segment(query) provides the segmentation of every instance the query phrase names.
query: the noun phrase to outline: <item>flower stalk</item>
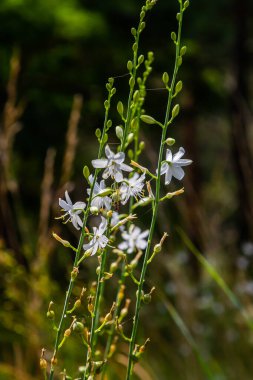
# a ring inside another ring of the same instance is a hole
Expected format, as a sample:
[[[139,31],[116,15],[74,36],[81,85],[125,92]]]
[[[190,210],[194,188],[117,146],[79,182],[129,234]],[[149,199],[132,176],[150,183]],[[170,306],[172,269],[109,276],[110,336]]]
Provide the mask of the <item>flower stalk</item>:
[[[130,342],[128,360],[128,364],[126,376],[126,380],[130,380],[132,376],[135,357],[134,356],[134,351],[136,343],[137,334],[139,319],[143,288],[148,262],[151,252],[151,247],[157,216],[160,198],[161,176],[161,169],[164,153],[164,143],[167,137],[167,131],[171,114],[172,103],[176,80],[179,68],[182,62],[182,58],[180,53],[181,45],[181,36],[183,15],[185,8],[181,0],[179,0],[180,8],[177,19],[178,19],[178,30],[177,39],[175,40],[176,50],[174,69],[170,87],[168,91],[168,98],[165,118],[162,132],[160,148],[159,152],[157,173],[155,197],[153,205],[153,210],[147,248],[145,252],[137,294],[132,332]]]

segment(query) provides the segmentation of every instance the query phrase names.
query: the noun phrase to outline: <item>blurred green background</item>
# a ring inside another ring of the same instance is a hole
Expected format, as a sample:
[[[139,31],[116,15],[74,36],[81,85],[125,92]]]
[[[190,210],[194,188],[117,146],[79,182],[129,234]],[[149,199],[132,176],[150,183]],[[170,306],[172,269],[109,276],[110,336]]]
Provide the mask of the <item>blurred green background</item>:
[[[48,304],[53,299],[55,314],[59,317],[72,263],[71,255],[52,241],[51,234],[52,229],[75,243],[78,237],[70,226],[62,226],[54,218],[59,215],[58,198],[68,189],[77,201],[86,197],[82,168],[96,156],[97,144],[94,133],[103,123],[106,78],[127,74],[126,63],[131,56],[131,27],[136,26],[142,1],[28,0],[0,0],[0,98],[1,106],[0,139],[0,286],[1,296],[0,319],[0,380],[43,378],[38,365],[41,347],[46,347],[46,359],[51,360],[54,334],[46,315]],[[252,126],[253,48],[252,0],[194,0],[186,14],[183,29],[184,42],[189,46],[180,74],[185,86],[179,99],[182,111],[170,134],[177,139],[177,147],[183,145],[194,164],[188,168],[184,181],[185,195],[162,208],[156,232],[158,240],[165,229],[171,234],[164,251],[154,262],[148,274],[148,283],[158,289],[151,303],[143,309],[139,340],[151,337],[151,342],[137,370],[138,379],[218,380],[252,380],[253,334],[244,317],[253,318],[253,130]],[[142,36],[140,50],[145,55],[150,49],[155,55],[154,68],[148,84],[149,89],[162,88],[161,74],[165,71],[171,73],[174,55],[169,33],[176,28],[177,1],[160,0],[147,18],[147,26]],[[181,226],[193,244],[215,268],[240,300],[241,306],[236,308],[195,257],[176,229]],[[71,338],[60,354],[59,373],[64,367],[73,378],[78,377],[77,366],[83,364],[84,353],[80,349],[78,337]],[[159,142],[159,131],[144,125],[141,136],[147,145],[142,158],[154,168]],[[145,107],[148,113],[160,119],[164,116],[166,96],[163,90],[149,90]],[[124,379],[127,348],[122,341],[112,362],[111,379]],[[91,259],[90,263],[82,267],[73,297],[78,297],[81,287],[94,280],[95,262]],[[117,90],[116,98],[126,103],[128,79],[123,76],[114,80]],[[119,122],[117,112],[113,111],[112,118],[115,125]],[[149,213],[143,210],[143,225]],[[130,319],[125,329],[132,328]],[[128,295],[134,299],[134,289]]]

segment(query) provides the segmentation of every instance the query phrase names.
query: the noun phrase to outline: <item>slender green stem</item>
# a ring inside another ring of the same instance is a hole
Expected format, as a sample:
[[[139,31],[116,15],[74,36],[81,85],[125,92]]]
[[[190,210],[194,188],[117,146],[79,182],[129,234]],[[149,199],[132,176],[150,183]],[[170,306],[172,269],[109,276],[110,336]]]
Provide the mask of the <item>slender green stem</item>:
[[[148,244],[146,249],[140,278],[140,283],[138,289],[135,308],[135,312],[131,337],[130,347],[129,348],[128,365],[127,369],[126,380],[130,380],[133,372],[134,356],[133,354],[136,342],[137,331],[138,327],[140,310],[141,306],[141,299],[143,287],[144,284],[146,271],[151,250],[151,246],[155,227],[158,209],[160,196],[160,192],[161,166],[163,158],[164,150],[164,142],[166,138],[168,123],[171,111],[172,102],[174,89],[175,88],[176,78],[179,67],[180,48],[182,24],[183,12],[182,0],[180,3],[180,14],[178,26],[178,33],[176,45],[176,54],[174,70],[169,93],[166,112],[159,153],[156,186],[156,191],[153,209],[153,212],[150,229],[148,240]]]
[[[100,270],[98,276],[98,281],[96,290],[95,301],[94,310],[92,318],[89,343],[90,349],[88,349],[86,362],[85,371],[83,375],[83,380],[84,380],[88,377],[89,373],[87,372],[94,353],[95,341],[96,333],[95,331],[97,328],[99,320],[100,303],[101,303],[102,296],[104,284],[104,280],[101,278],[103,277],[106,263],[107,254],[107,250],[105,249],[104,249],[101,255],[101,261]],[[109,235],[110,227],[110,219],[108,222],[108,226],[106,235],[108,236]]]
[[[91,190],[86,210],[85,211],[83,221],[83,226],[81,232],[74,262],[72,270],[72,274],[66,294],[63,309],[61,314],[60,321],[58,326],[55,340],[53,358],[51,362],[51,366],[49,376],[49,380],[53,380],[54,376],[54,359],[56,359],[59,347],[59,341],[63,331],[64,323],[67,310],[73,287],[76,277],[74,273],[78,274],[78,268],[77,270],[78,262],[82,249],[82,248],[86,234],[85,230],[87,223],[88,218],[95,184],[99,170],[96,168],[94,175],[94,179],[91,185]],[[103,152],[104,144],[104,140],[109,113],[109,105],[106,109],[103,130],[101,138],[101,142],[99,147],[98,158],[101,158]],[[111,91],[109,91],[108,100],[110,106]]]

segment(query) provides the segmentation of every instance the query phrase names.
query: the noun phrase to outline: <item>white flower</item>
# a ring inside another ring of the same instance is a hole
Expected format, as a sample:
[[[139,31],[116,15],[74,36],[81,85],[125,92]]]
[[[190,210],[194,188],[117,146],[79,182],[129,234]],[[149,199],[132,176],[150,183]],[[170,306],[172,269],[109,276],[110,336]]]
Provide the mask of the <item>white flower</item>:
[[[142,190],[144,185],[145,175],[146,174],[142,174],[140,177],[138,173],[134,173],[132,177],[128,179],[124,179],[124,181],[121,185],[120,187],[120,191],[121,201],[124,206],[132,195],[136,198],[143,196],[142,195]]]
[[[171,149],[167,149],[166,154],[166,161],[162,163],[161,168],[161,172],[160,170],[161,175],[165,174],[165,184],[167,185],[170,183],[173,176],[177,179],[180,180],[184,177],[184,170],[183,172],[182,166],[186,166],[191,164],[193,160],[186,159],[182,159],[180,158],[184,155],[185,151],[181,146],[179,150],[176,154],[172,155]]]
[[[102,220],[98,228],[97,227],[93,227],[93,229],[94,235],[92,239],[88,244],[84,244],[83,247],[83,248],[85,251],[89,251],[91,254],[91,256],[95,254],[98,250],[98,249],[102,248],[103,250],[107,244],[109,240],[104,234],[107,228],[107,221],[104,217],[100,217],[102,218]]]
[[[108,210],[111,208],[111,203],[112,201],[110,197],[106,196],[103,197],[98,195],[102,193],[106,188],[105,182],[106,181],[102,180],[99,185],[96,181],[95,183],[93,191],[92,199],[91,203],[91,207],[97,207],[98,210],[102,208],[104,208]],[[92,183],[93,183],[94,179],[92,175],[90,175],[89,178],[89,182]],[[88,196],[89,194],[90,196],[91,189],[87,189]]]
[[[125,159],[125,153],[123,152],[119,152],[115,154],[111,151],[108,145],[106,145],[105,149],[105,153],[107,157],[108,158],[104,158],[92,160],[92,164],[94,168],[105,168],[104,172],[103,173],[103,178],[106,179],[111,176],[116,182],[120,182],[123,180],[123,176],[122,171],[132,172],[130,171],[134,170],[129,166],[123,163]]]
[[[125,241],[119,244],[118,248],[122,250],[126,250],[129,254],[134,252],[135,249],[143,250],[145,249],[147,245],[147,241],[144,239],[149,236],[147,235],[149,234],[149,230],[143,231],[142,233],[140,228],[132,224],[129,229],[129,232],[126,232],[126,231],[122,233],[122,237]]]
[[[68,215],[69,215],[69,217],[66,222],[71,221],[74,227],[78,230],[83,226],[83,223],[81,219],[78,214],[80,214],[85,208],[86,204],[83,202],[76,202],[73,206],[73,204],[71,200],[67,191],[65,191],[65,195],[66,201],[60,198],[59,199],[59,204],[62,209],[66,212],[63,216],[63,218]]]

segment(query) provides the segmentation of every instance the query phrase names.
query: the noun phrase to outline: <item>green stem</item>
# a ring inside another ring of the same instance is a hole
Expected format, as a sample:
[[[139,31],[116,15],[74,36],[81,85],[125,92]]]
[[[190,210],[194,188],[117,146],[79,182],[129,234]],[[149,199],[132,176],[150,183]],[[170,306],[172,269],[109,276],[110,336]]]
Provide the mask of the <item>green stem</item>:
[[[142,293],[148,261],[150,255],[151,247],[157,215],[159,203],[160,195],[160,190],[161,182],[160,184],[161,174],[160,174],[164,151],[164,142],[166,138],[167,131],[170,114],[177,73],[179,68],[178,62],[180,54],[181,33],[182,27],[183,9],[182,2],[180,2],[180,15],[178,27],[178,35],[176,45],[176,54],[174,70],[171,84],[168,99],[165,119],[164,123],[164,127],[162,133],[161,141],[159,153],[156,186],[156,191],[153,209],[153,212],[150,229],[148,240],[148,244],[146,249],[140,278],[140,283],[138,288],[133,325],[129,350],[128,363],[126,378],[126,380],[130,380],[132,375],[133,369],[134,359],[133,354],[135,346],[138,327],[141,304],[141,299]]]
[[[95,169],[94,178],[91,188],[90,196],[89,197],[87,207],[84,214],[83,224],[77,250],[76,249],[76,254],[72,270],[72,272],[77,268],[84,241],[86,234],[85,230],[89,214],[95,183],[98,175],[99,169]],[[56,358],[59,348],[59,341],[62,334],[65,318],[70,298],[76,277],[72,275],[71,277],[67,291],[62,312],[57,330],[54,348],[53,358]],[[106,109],[103,129],[100,146],[99,145],[98,159],[102,157],[103,149],[105,144],[103,143],[109,114],[109,106]],[[54,376],[54,366],[51,362],[51,366],[49,376],[49,380],[53,380]],[[111,96],[111,91],[109,91],[108,99],[109,105],[110,103]]]
[[[105,280],[101,281],[104,274],[105,267],[106,263],[107,254],[107,250],[106,249],[102,252],[101,257],[102,257],[98,279],[97,287],[96,291],[95,300],[94,310],[92,318],[90,334],[90,352],[88,349],[87,353],[87,357],[86,362],[85,371],[83,375],[83,380],[84,380],[88,377],[89,373],[87,373],[88,368],[92,359],[94,352],[96,332],[95,331],[97,328],[99,320],[99,315],[100,305],[102,297],[104,285],[103,281]],[[108,225],[107,234],[105,235],[109,235],[110,227],[110,221],[108,221]]]

